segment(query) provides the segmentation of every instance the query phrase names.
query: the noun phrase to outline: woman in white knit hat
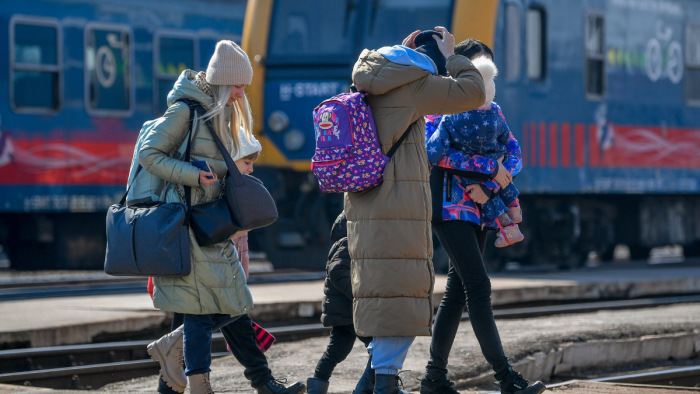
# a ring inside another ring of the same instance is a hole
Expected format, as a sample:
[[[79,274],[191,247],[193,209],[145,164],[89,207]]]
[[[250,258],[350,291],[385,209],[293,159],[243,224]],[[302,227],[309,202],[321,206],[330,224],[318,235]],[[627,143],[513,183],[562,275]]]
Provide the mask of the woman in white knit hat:
[[[244,89],[252,82],[253,71],[247,54],[233,41],[223,40],[219,42],[205,72],[184,70],[168,95],[168,109],[146,136],[139,136],[140,145],[135,159],[146,171],[139,172],[126,199],[131,202],[150,200],[172,202],[184,202],[185,185],[190,188],[192,206],[218,199],[223,191],[221,182],[227,171],[225,162],[204,121],[208,120],[233,158],[253,141],[251,112]],[[210,246],[200,247],[190,231],[191,274],[183,277],[154,277],[153,305],[160,310],[184,314],[184,326],[147,346],[152,358],[160,362],[162,383],[159,387],[159,392],[183,392],[189,381],[191,393],[213,393],[209,382],[212,331],[226,326],[247,313],[253,308],[253,300],[246,283],[246,276],[233,242],[229,240]],[[258,393],[292,393],[303,392],[303,385],[291,391],[273,380],[266,365],[268,381],[258,383]],[[191,160],[202,160],[208,163],[210,171],[203,170],[188,162],[178,159],[189,139]],[[182,99],[197,102],[206,112],[190,131],[192,124],[190,106]],[[184,352],[185,373],[181,372]]]

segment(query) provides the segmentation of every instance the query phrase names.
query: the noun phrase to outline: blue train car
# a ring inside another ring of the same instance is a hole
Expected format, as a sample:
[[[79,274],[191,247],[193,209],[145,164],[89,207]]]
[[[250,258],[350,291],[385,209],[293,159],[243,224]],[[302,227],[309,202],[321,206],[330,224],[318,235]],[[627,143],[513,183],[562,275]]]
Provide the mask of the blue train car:
[[[626,245],[634,258],[646,258],[651,247],[675,244],[684,246],[687,255],[700,254],[700,154],[700,2],[691,0],[665,1],[590,0],[578,2],[545,1],[503,1],[499,7],[494,45],[496,63],[500,69],[496,94],[511,128],[521,144],[525,168],[515,182],[523,194],[526,243],[497,252],[504,259],[556,259],[563,265],[581,264],[591,250],[604,258],[610,258],[616,245]]]
[[[699,0],[586,0],[582,1],[532,0],[477,1],[473,0],[438,0],[430,2],[357,0],[342,8],[309,0],[290,1],[248,1],[251,29],[270,30],[264,37],[244,33],[244,48],[256,59],[255,74],[265,82],[252,87],[256,129],[266,152],[257,170],[265,174],[266,184],[275,185],[280,200],[294,214],[265,230],[264,243],[284,264],[321,266],[330,222],[340,208],[339,196],[319,194],[308,171],[314,144],[311,111],[321,100],[348,88],[350,70],[359,50],[400,43],[409,31],[444,25],[460,40],[475,36],[493,47],[500,72],[496,94],[511,128],[522,145],[525,168],[515,182],[523,194],[525,243],[502,249],[491,248],[486,255],[495,269],[510,259],[532,264],[555,262],[563,267],[581,264],[592,254],[610,259],[616,245],[625,245],[633,258],[646,258],[653,246],[682,244],[687,255],[700,255],[700,155],[700,59]],[[436,253],[436,266],[445,266],[445,253]],[[308,253],[318,250],[312,259]]]
[[[182,69],[204,69],[218,39],[226,38],[241,41],[246,1],[209,1],[79,0],[73,1],[31,0],[18,2],[4,2],[0,12],[0,50],[4,55],[0,67],[0,170],[0,243],[15,269],[100,268],[104,257],[104,213],[109,205],[117,201],[123,192],[137,134],[143,122],[161,115],[166,107],[165,96]]]
[[[684,246],[686,255],[700,255],[700,19],[700,0],[518,0],[348,1],[341,4],[308,0],[206,0],[197,2],[178,0],[30,0],[5,3],[0,11],[0,48],[6,55],[0,69],[0,145],[0,244],[16,269],[101,268],[104,251],[104,211],[122,194],[135,139],[142,123],[163,113],[165,95],[182,68],[204,69],[218,39],[229,38],[241,43],[252,60],[254,80],[248,90],[256,132],[264,150],[255,170],[277,201],[281,219],[270,227],[251,233],[251,249],[264,251],[277,268],[322,269],[330,243],[329,226],[342,207],[341,196],[320,193],[309,166],[315,143],[310,111],[323,99],[349,88],[351,68],[361,49],[397,44],[412,30],[447,26],[458,41],[475,36],[493,47],[500,72],[496,93],[512,131],[521,143],[525,168],[515,181],[522,193],[525,241],[512,247],[488,250],[487,256],[495,269],[510,259],[535,264],[554,261],[563,266],[580,265],[592,252],[609,259],[616,245],[626,245],[634,258],[645,258],[654,246],[676,244]],[[445,255],[437,250],[436,267],[444,269]]]

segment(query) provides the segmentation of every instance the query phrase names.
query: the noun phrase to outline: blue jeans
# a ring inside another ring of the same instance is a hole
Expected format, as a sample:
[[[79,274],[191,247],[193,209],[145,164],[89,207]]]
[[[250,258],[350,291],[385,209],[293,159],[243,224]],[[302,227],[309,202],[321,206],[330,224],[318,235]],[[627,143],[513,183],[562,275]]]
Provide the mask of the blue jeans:
[[[396,375],[403,366],[408,350],[416,337],[375,337],[367,348],[372,358],[372,366],[376,374]]]
[[[210,372],[211,358],[211,353],[212,331],[219,329],[236,320],[241,316],[232,317],[227,314],[208,314],[202,315],[184,314],[184,355],[186,368],[184,373],[188,376]]]
[[[485,218],[490,221],[493,221],[502,214],[507,212],[507,206],[515,202],[520,193],[511,181],[505,188],[500,190],[498,194],[490,199],[484,204],[482,206],[483,213]]]
[[[252,326],[252,320],[246,313],[229,324],[220,329],[232,353],[239,363],[246,368],[244,370],[244,375],[251,383],[252,387],[258,387],[273,379],[266,357],[262,351],[257,345],[255,340],[256,334]],[[183,324],[184,320],[184,315],[180,313],[174,313],[171,331]]]

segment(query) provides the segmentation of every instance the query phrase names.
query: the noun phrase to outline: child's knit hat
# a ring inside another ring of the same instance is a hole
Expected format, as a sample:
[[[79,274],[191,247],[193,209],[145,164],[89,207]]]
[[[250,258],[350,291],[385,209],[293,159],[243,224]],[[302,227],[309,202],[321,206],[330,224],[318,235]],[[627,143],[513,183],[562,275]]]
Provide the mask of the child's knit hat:
[[[253,74],[252,66],[246,53],[235,42],[228,40],[222,40],[217,43],[213,54],[209,62],[206,72],[206,80],[209,84],[216,85],[226,85],[230,86],[237,85],[251,85]]]
[[[236,161],[244,158],[254,153],[259,152],[263,149],[260,143],[252,134],[248,137],[242,127],[239,131],[239,147],[236,153],[233,157],[233,160]]]
[[[485,90],[485,102],[479,109],[488,109],[495,96],[495,84],[494,80],[498,73],[498,70],[492,60],[485,56],[481,56],[471,61],[473,64],[481,74],[484,82]]]

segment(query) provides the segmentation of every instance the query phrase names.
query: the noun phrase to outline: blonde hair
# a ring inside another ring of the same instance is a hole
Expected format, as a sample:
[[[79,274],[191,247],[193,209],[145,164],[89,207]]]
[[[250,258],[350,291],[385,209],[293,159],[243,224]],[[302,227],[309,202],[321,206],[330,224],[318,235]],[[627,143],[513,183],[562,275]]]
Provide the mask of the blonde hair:
[[[244,135],[248,142],[253,138],[253,123],[251,110],[246,94],[240,99],[233,102],[232,107],[230,124],[231,126],[230,130],[234,141],[234,146],[236,151],[240,148],[239,133],[233,130],[244,130]]]
[[[207,111],[201,119],[205,121],[211,119],[214,126],[214,129],[231,156],[239,149],[240,143],[238,133],[232,130],[244,129],[246,138],[252,137],[252,116],[250,106],[245,93],[242,98],[233,102],[231,110],[231,120],[225,118],[225,108],[231,94],[232,86],[224,85],[212,85],[213,95],[215,102],[214,107]]]

